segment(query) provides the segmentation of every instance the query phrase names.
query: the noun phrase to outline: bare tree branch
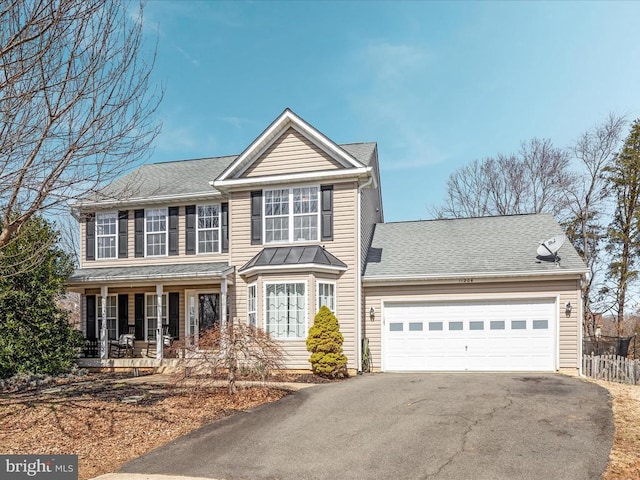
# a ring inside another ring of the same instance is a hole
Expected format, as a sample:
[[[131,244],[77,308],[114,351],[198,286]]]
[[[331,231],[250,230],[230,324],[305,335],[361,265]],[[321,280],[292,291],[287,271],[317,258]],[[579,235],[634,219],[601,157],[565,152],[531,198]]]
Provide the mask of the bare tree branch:
[[[151,90],[150,76],[154,58],[147,62],[142,58],[142,4],[139,5],[138,22],[129,17],[129,2],[105,0],[13,0],[0,6],[0,107],[0,251],[32,216],[40,212],[67,205],[69,201],[97,191],[146,158],[151,143],[160,130],[153,117],[163,92]]]

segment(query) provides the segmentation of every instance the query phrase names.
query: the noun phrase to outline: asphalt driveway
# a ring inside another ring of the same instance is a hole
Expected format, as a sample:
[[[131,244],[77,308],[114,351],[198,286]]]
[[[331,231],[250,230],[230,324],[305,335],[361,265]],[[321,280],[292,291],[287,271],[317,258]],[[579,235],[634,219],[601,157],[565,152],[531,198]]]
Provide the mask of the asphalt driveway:
[[[123,466],[121,472],[195,476],[223,479],[479,479],[542,479],[583,480],[600,478],[606,466],[614,432],[612,414],[607,392],[596,385],[565,376],[548,374],[384,374],[366,375],[335,384],[320,385],[297,392],[276,403],[215,422]]]

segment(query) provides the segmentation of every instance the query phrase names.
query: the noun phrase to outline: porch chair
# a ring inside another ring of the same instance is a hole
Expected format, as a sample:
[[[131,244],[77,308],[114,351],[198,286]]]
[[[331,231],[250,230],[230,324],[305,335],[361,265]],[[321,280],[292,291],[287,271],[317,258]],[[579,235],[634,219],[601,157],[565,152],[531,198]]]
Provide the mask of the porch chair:
[[[163,348],[170,348],[173,343],[173,337],[169,333],[169,325],[163,325],[162,330],[162,336]],[[147,347],[146,356],[149,358],[156,358],[156,352],[157,340],[152,340],[147,343]]]
[[[109,343],[109,358],[121,358],[126,356],[133,357],[135,334],[131,333],[121,334],[117,340],[111,340]],[[131,328],[128,329],[131,331]]]

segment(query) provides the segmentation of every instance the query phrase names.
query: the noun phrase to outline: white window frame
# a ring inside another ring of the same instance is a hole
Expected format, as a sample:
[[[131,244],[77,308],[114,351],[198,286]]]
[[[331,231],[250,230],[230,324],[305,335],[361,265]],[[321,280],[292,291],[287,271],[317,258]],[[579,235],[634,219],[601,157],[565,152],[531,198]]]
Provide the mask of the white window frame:
[[[157,293],[145,293],[145,307],[144,311],[145,315],[144,317],[145,339],[146,342],[155,341],[155,334],[157,330],[157,323],[158,319],[157,314],[157,304],[156,307],[156,315],[154,316],[149,315],[149,298],[152,296],[157,303]],[[161,326],[168,325],[168,293],[162,293],[162,311]],[[149,336],[150,328],[149,321],[153,319],[156,323],[152,330],[154,337]]]
[[[321,298],[320,291],[321,285],[327,285],[332,287],[332,291],[333,297],[332,295],[333,305],[331,306],[327,305],[330,310],[335,314],[337,309],[337,283],[332,281],[320,280],[316,280],[316,308],[317,306],[316,313],[319,311],[322,305],[321,302]]]
[[[98,260],[109,260],[118,258],[118,212],[102,212],[96,213],[95,222],[95,235],[96,239],[95,244],[95,258]],[[99,230],[98,221],[99,217],[110,217],[114,219],[115,227],[115,233],[111,234],[98,234]],[[114,246],[114,255],[109,257],[101,256],[100,244],[100,240],[106,238],[113,238]]]
[[[119,335],[118,328],[118,306],[117,295],[113,294],[106,297],[107,305],[106,311],[107,315],[106,319],[107,321],[107,336],[109,340],[117,340]],[[104,297],[98,296],[99,301],[96,302],[96,330],[98,334],[99,339],[101,334],[102,310],[102,302]],[[109,316],[109,304],[112,299],[113,301],[112,310],[113,308],[114,316]],[[114,337],[109,334],[110,330],[114,332]],[[109,328],[112,321],[114,328]]]
[[[269,287],[273,285],[279,285],[300,284],[304,285],[304,327],[302,335],[298,336],[280,336],[275,332],[270,332],[271,336],[278,341],[298,341],[306,339],[308,332],[308,313],[309,301],[308,282],[305,280],[284,280],[280,281],[263,282],[263,326],[265,331],[269,332],[268,300],[267,297]]]
[[[257,327],[258,296],[257,291],[257,283],[252,283],[247,285],[247,324],[254,327]],[[251,293],[253,290],[253,294]]]
[[[221,234],[221,223],[222,219],[221,212],[221,204],[215,203],[210,203],[208,204],[198,204],[196,207],[196,250],[197,254],[213,254],[221,252],[221,245],[222,241]],[[213,207],[217,208],[217,214],[218,226],[209,228],[200,228],[199,222],[200,214],[200,208],[205,208],[208,207]],[[218,245],[216,250],[209,252],[200,251],[200,232],[205,232],[207,231],[218,232],[218,239],[217,241]]]
[[[320,185],[300,185],[280,187],[276,187],[263,190],[262,215],[262,229],[264,244],[309,243],[320,241],[321,233],[321,192]],[[316,237],[311,239],[301,239],[297,240],[294,238],[295,224],[296,217],[314,216],[314,212],[308,213],[294,213],[294,191],[303,188],[316,189],[317,197],[316,204],[318,209],[315,213],[316,221]],[[281,191],[287,191],[287,198],[288,212],[285,214],[267,216],[266,211],[266,192]],[[288,225],[287,232],[287,239],[283,240],[275,240],[267,241],[267,218],[287,218]]]
[[[145,240],[144,238],[145,257],[161,257],[168,256],[168,222],[169,224],[168,208],[164,207],[154,208],[145,209],[144,226],[144,230]],[[147,225],[148,219],[148,214],[154,211],[161,211],[164,213],[165,223],[165,227],[164,231],[148,231]],[[149,235],[154,235],[157,234],[164,234],[164,246],[165,254],[149,254],[148,247],[148,241]]]

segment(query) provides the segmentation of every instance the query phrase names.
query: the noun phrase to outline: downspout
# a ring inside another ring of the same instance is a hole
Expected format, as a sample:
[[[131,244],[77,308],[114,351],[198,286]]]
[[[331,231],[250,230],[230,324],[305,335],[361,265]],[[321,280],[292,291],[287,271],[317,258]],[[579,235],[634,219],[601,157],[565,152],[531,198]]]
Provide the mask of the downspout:
[[[356,335],[356,347],[357,369],[358,374],[362,373],[362,323],[362,273],[362,225],[361,198],[362,190],[370,186],[374,183],[373,175],[363,184],[358,186],[357,193],[357,274],[357,312]]]

